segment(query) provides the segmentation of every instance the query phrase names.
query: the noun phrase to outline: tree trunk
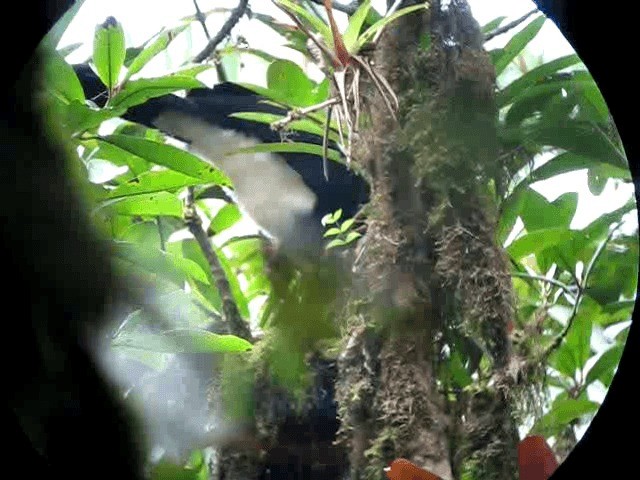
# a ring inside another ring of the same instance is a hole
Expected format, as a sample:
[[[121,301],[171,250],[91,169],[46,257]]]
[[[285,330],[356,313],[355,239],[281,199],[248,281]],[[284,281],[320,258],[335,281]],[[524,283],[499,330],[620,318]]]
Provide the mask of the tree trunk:
[[[507,373],[512,362],[508,327],[513,315],[511,283],[506,258],[494,240],[496,213],[487,184],[501,181],[495,128],[496,110],[494,103],[495,72],[489,56],[483,49],[483,38],[465,0],[431,0],[427,11],[408,15],[391,24],[381,38],[375,56],[375,67],[389,82],[401,101],[397,123],[372,85],[361,89],[368,100],[369,125],[360,132],[353,155],[371,179],[373,195],[368,210],[368,233],[360,245],[355,270],[363,289],[354,289],[345,321],[351,334],[340,360],[336,391],[341,423],[338,441],[349,451],[351,479],[382,479],[382,470],[393,458],[404,457],[447,479],[458,478],[466,471],[474,471],[474,479],[515,479],[517,432],[510,405],[511,376]],[[450,338],[463,332],[477,341],[491,360],[490,374],[473,393],[450,390],[438,377],[446,345],[451,357],[457,345]]]

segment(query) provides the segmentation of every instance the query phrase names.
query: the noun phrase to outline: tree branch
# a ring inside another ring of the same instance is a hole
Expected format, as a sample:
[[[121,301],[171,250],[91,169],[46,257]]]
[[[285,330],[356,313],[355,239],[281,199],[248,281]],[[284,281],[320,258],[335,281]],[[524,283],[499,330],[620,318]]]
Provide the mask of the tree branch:
[[[240,0],[238,6],[233,11],[220,30],[214,37],[210,39],[208,43],[202,51],[194,57],[193,62],[196,63],[200,63],[208,59],[222,41],[227,37],[243,15],[245,14],[248,7],[248,0]]]
[[[197,0],[193,0],[194,8],[195,6],[196,13],[195,17],[202,26],[203,29],[206,37],[209,42],[211,38],[210,34],[206,25],[206,17],[201,10],[198,5]]]
[[[189,186],[185,210],[184,219],[189,230],[197,242],[206,258],[217,289],[220,295],[222,302],[222,311],[224,320],[227,324],[230,333],[247,340],[252,341],[252,336],[248,325],[242,318],[239,312],[224,271],[204,229],[203,231],[201,220],[197,213],[194,205],[193,188]]]
[[[528,18],[539,11],[537,8],[532,10],[516,20],[508,24],[498,28],[486,34],[483,41],[487,42],[495,37],[505,33],[514,28],[515,28],[522,23]]]
[[[538,275],[533,275],[526,273],[517,272],[513,272],[510,276],[521,278],[542,281],[551,284],[560,288],[567,294],[572,294],[571,288],[569,286],[562,282],[553,278],[548,278],[544,276]]]

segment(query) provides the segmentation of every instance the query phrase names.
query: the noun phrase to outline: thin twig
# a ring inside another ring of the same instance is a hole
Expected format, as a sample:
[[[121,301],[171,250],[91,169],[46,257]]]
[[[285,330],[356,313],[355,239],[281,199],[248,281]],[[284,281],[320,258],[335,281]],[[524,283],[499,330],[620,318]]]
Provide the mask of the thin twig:
[[[196,63],[201,63],[210,57],[217,47],[231,32],[240,19],[246,12],[249,0],[240,0],[238,5],[231,13],[231,14],[217,34],[212,38],[201,52],[194,57],[193,62]]]
[[[206,233],[202,227],[201,219],[198,215],[194,205],[194,200],[193,187],[189,187],[185,204],[184,217],[185,223],[197,242],[206,258],[217,289],[221,297],[223,318],[227,325],[230,333],[247,340],[252,341],[252,337],[248,324],[242,319],[232,294],[230,286],[219,260],[211,245],[210,241]]]
[[[587,282],[591,272],[600,256],[615,233],[621,226],[623,222],[617,222],[606,237],[596,250],[584,272],[583,279],[578,285],[579,289],[573,306],[571,314],[564,329],[554,340],[544,353],[543,358],[545,359],[562,344],[562,342],[567,335],[577,315],[578,309],[587,287]]]
[[[355,13],[359,6],[359,2],[357,0],[353,0],[348,4],[343,4],[332,2],[332,9],[351,15]],[[324,5],[324,0],[309,0],[312,2],[319,5]]]
[[[334,105],[340,101],[338,98],[331,98],[318,104],[303,108],[294,109],[290,110],[285,117],[272,123],[272,128],[279,130],[283,129],[289,124],[294,121],[304,117],[308,117],[310,114]]]
[[[532,10],[516,20],[494,30],[488,33],[484,37],[484,41],[487,42],[492,39],[502,34],[506,33],[512,29],[517,27],[532,15],[540,11],[537,8]]]
[[[206,25],[206,17],[201,10],[198,5],[197,0],[193,0],[193,2],[196,12],[195,19],[200,23],[202,27],[207,40],[210,42],[211,38],[210,34]]]
[[[548,278],[544,276],[538,275],[533,275],[526,273],[517,272],[513,272],[510,276],[521,278],[542,281],[551,284],[560,288],[567,294],[574,294],[569,286],[562,282],[553,278]]]

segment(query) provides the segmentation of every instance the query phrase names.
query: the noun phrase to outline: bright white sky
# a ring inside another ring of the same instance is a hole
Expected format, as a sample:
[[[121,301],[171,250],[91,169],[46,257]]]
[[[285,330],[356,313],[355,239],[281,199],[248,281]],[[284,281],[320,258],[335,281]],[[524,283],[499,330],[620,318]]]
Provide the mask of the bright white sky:
[[[58,45],[62,47],[75,43],[84,43],[67,59],[72,63],[84,61],[91,56],[94,30],[96,25],[104,21],[107,16],[113,16],[122,23],[127,37],[127,46],[139,46],[162,28],[180,24],[180,19],[194,14],[193,0],[87,0]],[[562,175],[548,181],[536,184],[536,189],[551,200],[568,191],[577,191],[579,195],[578,209],[572,224],[573,229],[584,227],[599,216],[624,204],[633,193],[633,185],[610,180],[600,197],[593,197],[588,189],[586,171]],[[164,73],[168,69],[175,69],[205,45],[206,40],[201,28],[197,25],[191,32],[176,39],[171,46],[171,55],[155,59],[144,71],[146,76]],[[574,52],[552,22],[548,20],[538,37],[529,45],[525,59],[529,67]],[[234,35],[242,35],[250,46],[264,49],[278,57],[302,61],[302,57],[282,46],[283,39],[259,22],[249,20],[245,16],[234,31]],[[504,23],[514,20],[536,7],[532,0],[469,0],[474,15],[482,26],[498,16],[508,16]],[[246,66],[232,79],[261,84],[265,82],[266,64],[242,58]],[[289,20],[267,0],[254,0],[251,4],[256,13],[267,13],[283,21]],[[205,12],[215,8],[234,9],[238,2],[225,0],[197,0],[201,10]],[[214,35],[227,17],[218,14],[211,16],[208,22],[209,31]],[[502,46],[511,36],[507,34],[497,37],[485,46],[490,49]],[[627,226],[630,231],[637,223],[636,216],[632,215]],[[589,392],[601,401],[605,392]],[[374,6],[379,6],[381,11],[384,0],[374,0]],[[206,83],[216,81],[214,77],[201,79]]]

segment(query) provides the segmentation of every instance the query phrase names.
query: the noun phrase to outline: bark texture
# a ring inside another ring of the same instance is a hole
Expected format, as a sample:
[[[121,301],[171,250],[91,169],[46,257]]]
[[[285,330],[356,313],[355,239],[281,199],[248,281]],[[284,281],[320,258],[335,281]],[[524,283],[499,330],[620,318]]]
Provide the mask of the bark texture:
[[[362,88],[368,101],[368,123],[358,135],[354,156],[371,178],[373,195],[368,210],[368,229],[355,266],[362,288],[355,291],[345,324],[350,336],[340,360],[337,389],[341,426],[339,441],[349,449],[351,479],[381,478],[382,468],[395,458],[405,457],[446,479],[459,478],[464,471],[474,471],[474,478],[503,479],[515,478],[517,433],[509,401],[511,349],[507,327],[513,316],[511,284],[506,258],[494,241],[496,216],[486,187],[490,180],[500,181],[495,125],[496,113],[494,102],[495,73],[489,55],[483,50],[481,32],[465,0],[432,0],[427,11],[403,17],[385,30],[375,54],[375,65],[401,99],[397,123],[393,118],[374,87]],[[491,360],[490,376],[475,393],[450,394],[437,378],[443,345],[456,346],[449,339],[453,333],[475,339]]]

